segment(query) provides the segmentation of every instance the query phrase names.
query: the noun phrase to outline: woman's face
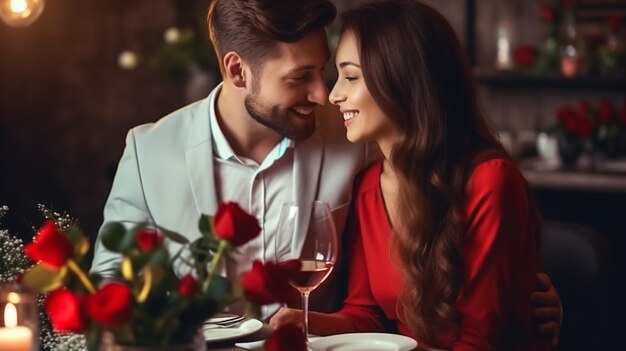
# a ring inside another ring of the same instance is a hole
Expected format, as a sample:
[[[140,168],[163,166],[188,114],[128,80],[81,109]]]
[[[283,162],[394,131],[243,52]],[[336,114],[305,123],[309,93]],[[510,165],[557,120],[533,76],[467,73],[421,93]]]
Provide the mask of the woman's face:
[[[399,134],[398,129],[392,120],[382,111],[369,92],[363,77],[356,37],[352,31],[348,30],[341,35],[336,55],[336,65],[338,72],[338,77],[329,97],[330,102],[338,106],[343,115],[344,121],[347,131],[347,139],[351,142],[375,141],[382,147],[389,145],[394,142]]]

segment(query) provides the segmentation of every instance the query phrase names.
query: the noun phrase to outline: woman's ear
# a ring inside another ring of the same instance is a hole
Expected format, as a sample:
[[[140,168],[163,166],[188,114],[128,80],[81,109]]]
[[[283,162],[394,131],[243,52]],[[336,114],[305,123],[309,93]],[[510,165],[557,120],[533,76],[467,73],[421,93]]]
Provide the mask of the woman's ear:
[[[231,51],[224,56],[223,61],[225,72],[225,80],[230,80],[236,87],[245,88],[246,86],[246,75],[245,64],[242,58],[235,52]]]

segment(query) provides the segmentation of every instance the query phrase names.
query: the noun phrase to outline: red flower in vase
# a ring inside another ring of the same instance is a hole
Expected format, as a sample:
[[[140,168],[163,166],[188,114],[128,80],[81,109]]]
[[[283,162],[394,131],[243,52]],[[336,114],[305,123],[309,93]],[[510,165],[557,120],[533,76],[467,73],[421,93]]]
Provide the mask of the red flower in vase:
[[[605,124],[610,122],[613,117],[614,113],[614,109],[610,101],[605,98],[601,98],[599,101],[598,106],[598,116],[600,123]]]
[[[251,270],[242,276],[241,282],[246,298],[251,302],[257,305],[262,305],[277,302],[292,302],[294,298],[296,290],[290,285],[289,281],[300,271],[301,263],[297,260],[291,260],[281,264],[277,264],[273,262],[267,262],[264,264],[259,261],[255,261]]]
[[[555,11],[553,7],[549,5],[541,4],[539,10],[540,8],[540,16],[541,20],[547,23],[553,23],[555,20],[556,15]]]
[[[133,301],[132,293],[129,287],[125,284],[118,282],[111,282],[87,297],[86,306],[87,314],[95,321],[102,325],[109,327],[115,327],[120,325],[127,321],[131,316]]]
[[[65,289],[58,289],[50,294],[46,299],[45,306],[53,326],[55,330],[60,331],[78,333],[85,331],[87,323],[83,308],[84,302],[84,297],[79,296]]]
[[[265,351],[307,351],[306,339],[302,328],[292,324],[288,324],[283,326],[282,326],[276,330],[266,338],[264,345]]]
[[[607,19],[607,26],[610,32],[615,33],[619,32],[622,26],[623,22],[623,20],[621,16],[615,15],[609,15]]]
[[[523,45],[516,48],[513,53],[513,57],[516,65],[523,67],[531,67],[535,64],[537,57],[537,50],[533,46],[529,45]]]
[[[231,202],[221,205],[216,214],[214,220],[214,231],[216,236],[220,239],[225,240],[236,246],[241,246],[257,236],[259,234],[261,229],[256,218],[243,210],[241,208],[237,203]]]
[[[66,235],[57,228],[53,221],[47,221],[39,230],[33,242],[25,246],[24,250],[27,256],[36,261],[40,261],[46,265],[55,268],[62,268],[71,257],[73,252],[73,245]]]
[[[591,139],[593,136],[595,127],[594,122],[588,115],[584,115],[580,113],[569,107],[563,107],[557,110],[557,117],[560,123],[562,124],[565,131],[579,136],[585,139]]]

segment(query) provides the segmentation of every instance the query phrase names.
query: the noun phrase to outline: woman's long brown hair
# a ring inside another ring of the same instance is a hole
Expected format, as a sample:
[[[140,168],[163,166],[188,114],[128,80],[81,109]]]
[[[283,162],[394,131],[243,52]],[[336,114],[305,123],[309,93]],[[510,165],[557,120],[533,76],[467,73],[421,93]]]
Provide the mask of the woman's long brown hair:
[[[459,248],[463,226],[463,208],[469,176],[481,153],[485,158],[506,154],[479,109],[476,93],[465,55],[451,27],[443,17],[432,8],[412,0],[393,0],[369,3],[342,15],[344,30],[351,30],[357,36],[364,78],[368,89],[379,106],[406,133],[393,147],[390,159],[391,166],[399,178],[398,200],[399,224],[394,229],[394,247],[398,253],[405,280],[404,288],[400,297],[402,317],[419,337],[435,346],[442,345],[442,336],[458,332],[458,321],[455,306],[462,280],[462,261]]]

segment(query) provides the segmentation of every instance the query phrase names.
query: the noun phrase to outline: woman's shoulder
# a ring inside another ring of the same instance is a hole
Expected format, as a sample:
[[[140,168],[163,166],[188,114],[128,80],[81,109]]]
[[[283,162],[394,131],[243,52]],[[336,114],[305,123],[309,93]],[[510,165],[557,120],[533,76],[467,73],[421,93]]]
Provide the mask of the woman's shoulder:
[[[526,183],[521,172],[516,164],[510,159],[503,157],[496,157],[478,162],[475,166],[470,177],[470,186],[471,192],[488,189],[493,190],[498,189],[504,191],[513,188],[526,188]]]
[[[378,161],[371,164],[358,173],[355,179],[355,184],[354,189],[356,193],[362,193],[373,190],[377,190],[379,188],[381,168],[382,168],[382,161]]]

